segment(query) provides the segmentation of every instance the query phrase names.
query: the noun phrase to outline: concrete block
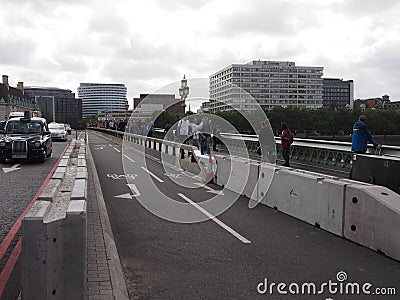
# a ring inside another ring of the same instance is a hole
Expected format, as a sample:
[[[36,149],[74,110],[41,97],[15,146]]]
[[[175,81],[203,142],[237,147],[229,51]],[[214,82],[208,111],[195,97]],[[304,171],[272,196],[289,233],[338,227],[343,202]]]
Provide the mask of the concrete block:
[[[86,167],[84,171],[77,171],[76,175],[76,179],[88,179],[88,173],[86,169]]]
[[[56,172],[61,173],[62,172],[66,172],[66,169],[68,168],[64,167],[57,167],[55,171]]]
[[[365,246],[376,251],[382,252],[388,256],[400,261],[400,236],[399,232],[400,224],[400,195],[385,187],[368,185],[355,184],[353,185],[348,185],[346,189],[345,211],[344,224],[344,237],[357,243]]]
[[[64,159],[61,159],[58,165],[60,167],[67,167],[68,165],[68,163],[69,159],[62,158]]]
[[[63,223],[63,239],[64,243],[63,247],[64,251],[63,261],[64,271],[64,299],[85,299],[86,287],[86,244],[87,222],[87,218],[86,201],[82,200],[78,200],[76,201],[70,201],[67,211],[67,216]]]
[[[76,179],[74,183],[74,184],[71,195],[71,200],[86,200],[87,190],[87,180],[85,179]]]
[[[225,187],[226,188],[238,194],[243,195],[250,172],[250,165],[247,159],[236,157],[230,157],[230,167],[229,177]]]
[[[21,265],[22,299],[47,299],[47,266],[48,248],[47,225],[43,223],[43,218],[48,212],[52,204],[48,201],[36,201],[23,219],[22,222],[22,240]]]
[[[214,157],[216,161],[216,179],[215,183],[220,186],[224,187],[227,183],[228,181],[231,168],[231,162],[230,157],[226,156],[216,155]]]
[[[63,180],[65,176],[65,172],[55,172],[54,174],[53,172],[52,179],[56,179]]]
[[[86,167],[87,166],[86,163],[86,159],[78,159],[78,167]]]
[[[44,188],[42,192],[38,198],[38,200],[49,201],[53,202],[56,197],[61,185],[61,180],[57,179],[50,179],[49,181]]]
[[[317,176],[285,168],[276,171],[272,182],[267,194],[267,205],[276,208],[281,211],[296,218],[340,236],[343,236],[343,217],[345,188],[346,184],[339,181],[325,178],[322,176]]]
[[[265,205],[267,205],[267,198],[266,196],[269,189],[271,185],[276,172],[277,172],[281,169],[275,166],[275,164],[261,163],[259,169],[259,178],[257,184],[257,196],[258,194],[256,201],[257,201]]]
[[[243,179],[246,183],[243,193],[243,195],[250,199],[254,201],[258,201],[257,184],[258,183],[259,171],[260,163],[253,161],[249,161],[248,165],[249,169],[248,177]]]

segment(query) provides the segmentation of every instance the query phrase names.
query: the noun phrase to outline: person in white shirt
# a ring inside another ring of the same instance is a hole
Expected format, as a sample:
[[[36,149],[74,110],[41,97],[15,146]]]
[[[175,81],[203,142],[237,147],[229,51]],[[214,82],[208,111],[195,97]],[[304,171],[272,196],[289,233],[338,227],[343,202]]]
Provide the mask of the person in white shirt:
[[[184,116],[178,123],[177,131],[178,131],[179,142],[184,143],[185,139],[186,141],[189,135],[189,130],[190,122],[186,113]]]

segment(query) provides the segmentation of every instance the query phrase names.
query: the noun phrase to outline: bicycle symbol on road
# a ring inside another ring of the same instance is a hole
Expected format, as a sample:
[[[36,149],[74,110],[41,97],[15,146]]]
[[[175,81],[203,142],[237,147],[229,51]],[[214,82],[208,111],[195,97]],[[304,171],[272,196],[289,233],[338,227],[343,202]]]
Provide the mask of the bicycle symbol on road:
[[[113,179],[130,179],[134,180],[137,176],[137,174],[107,174],[107,177]]]

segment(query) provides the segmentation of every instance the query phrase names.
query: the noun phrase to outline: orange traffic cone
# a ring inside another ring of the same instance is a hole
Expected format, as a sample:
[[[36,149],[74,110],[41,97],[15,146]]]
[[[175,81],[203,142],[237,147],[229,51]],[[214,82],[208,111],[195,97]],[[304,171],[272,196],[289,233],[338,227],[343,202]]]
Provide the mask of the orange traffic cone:
[[[210,154],[209,156],[208,165],[207,165],[205,177],[206,182],[208,182],[212,179],[214,175],[213,173],[212,158]]]

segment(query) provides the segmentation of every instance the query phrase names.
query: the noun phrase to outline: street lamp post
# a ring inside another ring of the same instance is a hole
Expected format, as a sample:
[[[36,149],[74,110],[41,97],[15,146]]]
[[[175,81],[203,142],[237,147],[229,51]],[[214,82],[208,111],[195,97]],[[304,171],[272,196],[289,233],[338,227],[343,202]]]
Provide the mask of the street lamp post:
[[[181,87],[179,89],[179,94],[181,98],[182,101],[181,106],[185,108],[186,106],[186,105],[185,101],[189,93],[189,87],[187,85],[187,80],[185,78],[185,74],[183,78],[181,81]]]

